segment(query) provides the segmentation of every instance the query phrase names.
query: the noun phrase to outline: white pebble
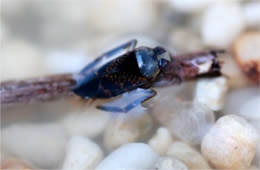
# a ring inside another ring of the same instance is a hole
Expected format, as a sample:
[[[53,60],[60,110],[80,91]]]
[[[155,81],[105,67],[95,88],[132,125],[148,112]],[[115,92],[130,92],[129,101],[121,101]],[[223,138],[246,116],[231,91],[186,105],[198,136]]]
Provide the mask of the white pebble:
[[[258,1],[248,1],[244,8],[244,13],[246,21],[246,23],[249,25],[247,26],[253,27],[260,28],[260,2]]]
[[[197,1],[191,0],[169,0],[170,4],[173,9],[181,12],[185,12],[189,13],[198,11],[206,7],[212,0],[195,0]]]
[[[43,54],[32,44],[28,42],[21,40],[14,39],[7,41],[2,45],[1,60],[2,64],[1,73],[1,80],[14,79],[24,79],[26,78],[39,76],[44,74],[45,73],[43,64]]]
[[[63,159],[65,151],[65,145],[67,141],[67,137],[64,130],[61,126],[57,124],[51,123],[52,124],[30,125],[14,125],[7,127],[2,130],[2,138],[1,140],[4,151],[11,155],[22,158],[26,161],[37,167],[42,168],[56,168],[60,164]]]
[[[97,166],[96,170],[109,170],[107,169],[116,170],[123,170],[144,169],[151,169],[154,163],[159,157],[152,149],[149,145],[142,143],[129,143],[131,144],[126,144],[122,146],[115,150],[111,153]]]
[[[171,136],[170,132],[167,128],[161,127],[159,128],[158,128],[156,133],[148,142],[148,143],[153,149],[155,151],[161,155],[164,155],[171,144],[172,144],[173,140],[172,136]]]
[[[214,4],[208,8],[207,9],[204,14],[202,24],[201,32],[204,43],[209,46],[220,47],[225,48],[231,45],[232,41],[239,35],[244,28],[245,26],[245,21],[241,7],[238,4],[234,3],[225,3],[221,4]]]
[[[121,1],[116,1],[109,3],[105,0],[100,0],[91,10],[89,21],[91,26],[92,25],[98,30],[106,32],[122,32],[122,30],[125,32],[133,32],[144,31],[153,26],[156,16],[157,9],[155,3],[151,3],[148,1],[129,0]]]
[[[75,136],[70,139],[70,140],[67,146],[67,149],[65,159],[63,165],[63,169],[91,169],[95,168],[98,163],[102,160],[103,156],[102,150],[101,150],[99,146],[90,140],[86,138],[79,136]]]
[[[247,121],[240,117],[235,115],[228,115],[220,118],[216,123],[210,130],[206,135],[203,140],[201,145],[201,149],[202,153],[206,159],[210,161],[216,168],[231,169],[243,169],[249,167],[253,158],[255,154],[257,141],[258,139],[258,135],[256,131]]]
[[[49,73],[73,73],[79,72],[80,70],[90,62],[91,62],[91,58],[86,56],[85,52],[69,51],[53,51],[46,56],[45,65],[46,63],[46,68],[48,69]]]
[[[158,104],[161,110],[156,109],[152,110],[157,119],[160,123],[162,125],[168,128],[173,135],[190,144],[195,145],[200,144],[202,139],[209,129],[215,122],[215,116],[213,112],[206,106],[202,104],[197,102],[173,101],[160,101],[158,100],[155,106]]]
[[[99,110],[93,107],[89,106],[90,107],[85,107],[66,116],[62,121],[62,123],[65,128],[70,136],[73,136],[77,135],[82,136],[94,137],[100,134],[105,130],[106,126],[109,121],[109,113]]]
[[[214,111],[218,111],[223,108],[225,101],[226,94],[228,90],[228,84],[227,79],[223,77],[218,77],[220,78],[208,79],[201,79],[197,81],[197,82],[194,99],[196,101],[206,105],[207,106],[212,110]]]
[[[155,169],[158,170],[188,170],[187,166],[182,162],[181,161],[170,156],[164,156],[160,157],[157,161],[155,165]]]
[[[240,110],[239,111],[239,115],[240,115],[245,118],[249,120],[258,120],[259,122],[260,118],[260,96],[259,96],[252,98],[247,101],[242,105]]]
[[[152,121],[150,115],[142,113],[139,115],[135,115],[134,116],[132,112],[131,113],[123,114],[118,115],[115,117],[110,121],[108,126],[105,131],[104,136],[104,144],[108,150],[112,150],[124,144],[134,142],[141,137],[144,137],[151,130],[152,126]]]
[[[174,156],[172,157],[176,158],[181,161],[190,169],[210,169],[210,167],[207,162],[198,151],[197,151],[185,143],[181,142],[176,142],[172,144],[168,150],[167,155]]]
[[[259,88],[256,86],[250,86],[246,88],[235,89],[233,90],[229,93],[228,94],[226,98],[225,105],[222,111],[225,114],[236,114],[240,115],[241,113],[241,108],[245,106],[244,105],[252,99],[257,97],[259,94]],[[244,113],[243,111],[242,115],[245,116],[246,119],[252,119],[253,117],[257,118],[258,114],[256,115],[252,112],[254,114],[252,115],[251,116],[249,112],[248,114],[250,115],[246,115],[248,113]],[[252,111],[250,108],[247,109],[249,109],[248,112],[251,110]],[[257,106],[254,107],[257,108]]]
[[[191,29],[183,28],[173,30],[170,34],[170,45],[176,50],[181,53],[184,53],[198,51],[204,48],[200,37],[195,33]]]
[[[256,153],[254,158],[252,162],[252,165],[254,165],[258,167],[260,167],[260,160],[259,162],[260,158],[260,138],[258,138]],[[250,124],[257,130],[258,134],[259,137],[260,135],[260,121],[258,120],[259,121],[255,120],[257,121],[250,121]]]

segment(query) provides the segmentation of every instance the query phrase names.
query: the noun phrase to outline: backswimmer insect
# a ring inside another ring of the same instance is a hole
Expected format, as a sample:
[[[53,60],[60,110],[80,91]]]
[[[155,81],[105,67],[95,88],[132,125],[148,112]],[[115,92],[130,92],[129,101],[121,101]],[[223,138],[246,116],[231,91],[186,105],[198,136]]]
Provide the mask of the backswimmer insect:
[[[223,52],[223,50],[215,51],[192,53],[177,56],[173,56],[162,47],[148,48],[150,47],[140,47],[136,48],[137,40],[132,40],[105,53],[89,64],[77,74],[59,75],[22,81],[14,81],[1,83],[0,91],[1,95],[1,103],[7,103],[28,102],[42,100],[47,100],[59,97],[73,93],[85,99],[103,99],[115,97],[121,95],[121,97],[97,107],[99,109],[111,112],[128,112],[136,106],[156,95],[156,91],[151,87],[166,86],[178,83],[188,79],[192,79],[200,77],[212,77],[221,75],[220,69],[221,65],[217,58],[217,53]]]

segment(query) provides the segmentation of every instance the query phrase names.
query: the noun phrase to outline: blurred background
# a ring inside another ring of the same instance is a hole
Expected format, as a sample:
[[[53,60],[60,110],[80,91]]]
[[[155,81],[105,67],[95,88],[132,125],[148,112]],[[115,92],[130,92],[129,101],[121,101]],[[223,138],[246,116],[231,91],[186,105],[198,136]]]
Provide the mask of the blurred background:
[[[63,72],[76,72],[79,70],[91,60],[108,49],[130,39],[135,38],[139,40],[139,45],[150,45],[148,46],[162,45],[177,53],[202,50],[206,48],[219,48],[230,49],[233,41],[243,32],[250,29],[259,29],[260,22],[260,5],[258,0],[254,1],[232,0],[158,0],[100,0],[96,1],[92,0],[59,0],[55,1],[47,0],[1,0],[1,79],[4,80],[18,78],[24,78]]]
[[[219,116],[223,113],[238,114],[241,105],[251,98],[256,97],[254,107],[250,107],[249,112],[255,115],[257,106],[259,99],[260,45],[260,0],[254,0],[84,0],[1,0],[1,28],[0,32],[1,48],[1,81],[16,79],[23,79],[52,74],[77,72],[96,57],[110,49],[134,38],[138,40],[138,45],[143,45],[151,47],[158,45],[165,47],[170,51],[175,54],[199,51],[210,49],[224,49],[228,52],[221,56],[224,63],[222,72],[228,79],[228,89],[237,91],[229,94],[223,110],[219,111]],[[80,107],[76,102],[60,101],[29,106],[25,105],[1,109],[1,128],[20,123],[42,123],[58,122],[71,113],[80,112],[79,118],[70,120],[68,124],[73,134],[83,131],[103,147],[100,136],[107,124],[100,126],[95,123],[108,120],[108,114],[101,113],[96,116],[91,114],[99,111],[84,108],[79,111],[74,111]],[[35,154],[27,153],[28,146],[26,136],[16,134],[22,133],[30,136],[30,130],[35,125],[18,126],[14,131],[17,138],[8,136],[10,133],[6,127],[6,147],[17,156],[19,151],[25,150],[26,154],[19,157],[29,157],[39,168],[57,168],[64,155],[64,143],[61,148],[62,152],[47,147],[45,156],[48,160],[44,163],[41,155],[44,148]],[[41,132],[51,132],[60,137],[60,133],[53,124],[39,128]],[[250,120],[259,131],[259,115]],[[193,84],[185,88],[193,92],[195,85]],[[258,146],[258,158],[254,158],[256,166],[260,153],[260,146]],[[20,141],[20,137],[22,142],[21,150],[17,143],[11,141]],[[92,116],[82,116],[83,111]],[[153,130],[158,125],[152,121]],[[187,90],[181,90],[177,93],[185,93]],[[174,97],[174,95],[178,88],[171,93]],[[8,151],[1,152],[4,156]],[[18,131],[25,127],[25,131]],[[38,149],[38,144],[33,149]],[[80,125],[76,126],[78,120]]]

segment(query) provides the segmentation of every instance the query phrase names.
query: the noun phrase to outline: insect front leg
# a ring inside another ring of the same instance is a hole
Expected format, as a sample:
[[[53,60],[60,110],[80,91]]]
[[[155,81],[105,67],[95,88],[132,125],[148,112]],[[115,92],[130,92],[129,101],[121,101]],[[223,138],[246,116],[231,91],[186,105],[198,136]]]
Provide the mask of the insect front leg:
[[[97,58],[92,62],[87,65],[84,69],[82,69],[80,73],[85,74],[89,73],[89,72],[93,71],[100,66],[104,64],[104,63],[109,61],[119,56],[120,53],[125,53],[134,50],[136,46],[137,42],[138,41],[134,39],[117,47],[111,50],[106,52]]]

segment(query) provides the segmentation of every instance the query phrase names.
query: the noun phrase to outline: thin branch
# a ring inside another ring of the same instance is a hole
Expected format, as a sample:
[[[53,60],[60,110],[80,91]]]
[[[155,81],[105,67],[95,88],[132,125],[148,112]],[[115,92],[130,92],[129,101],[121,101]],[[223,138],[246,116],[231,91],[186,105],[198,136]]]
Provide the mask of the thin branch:
[[[30,79],[17,81],[10,81],[1,83],[0,86],[1,104],[27,103],[35,102],[40,101],[46,101],[58,98],[67,96],[72,95],[72,88],[76,85],[76,81],[73,76],[72,74],[62,74],[60,75],[50,76],[46,77]]]

